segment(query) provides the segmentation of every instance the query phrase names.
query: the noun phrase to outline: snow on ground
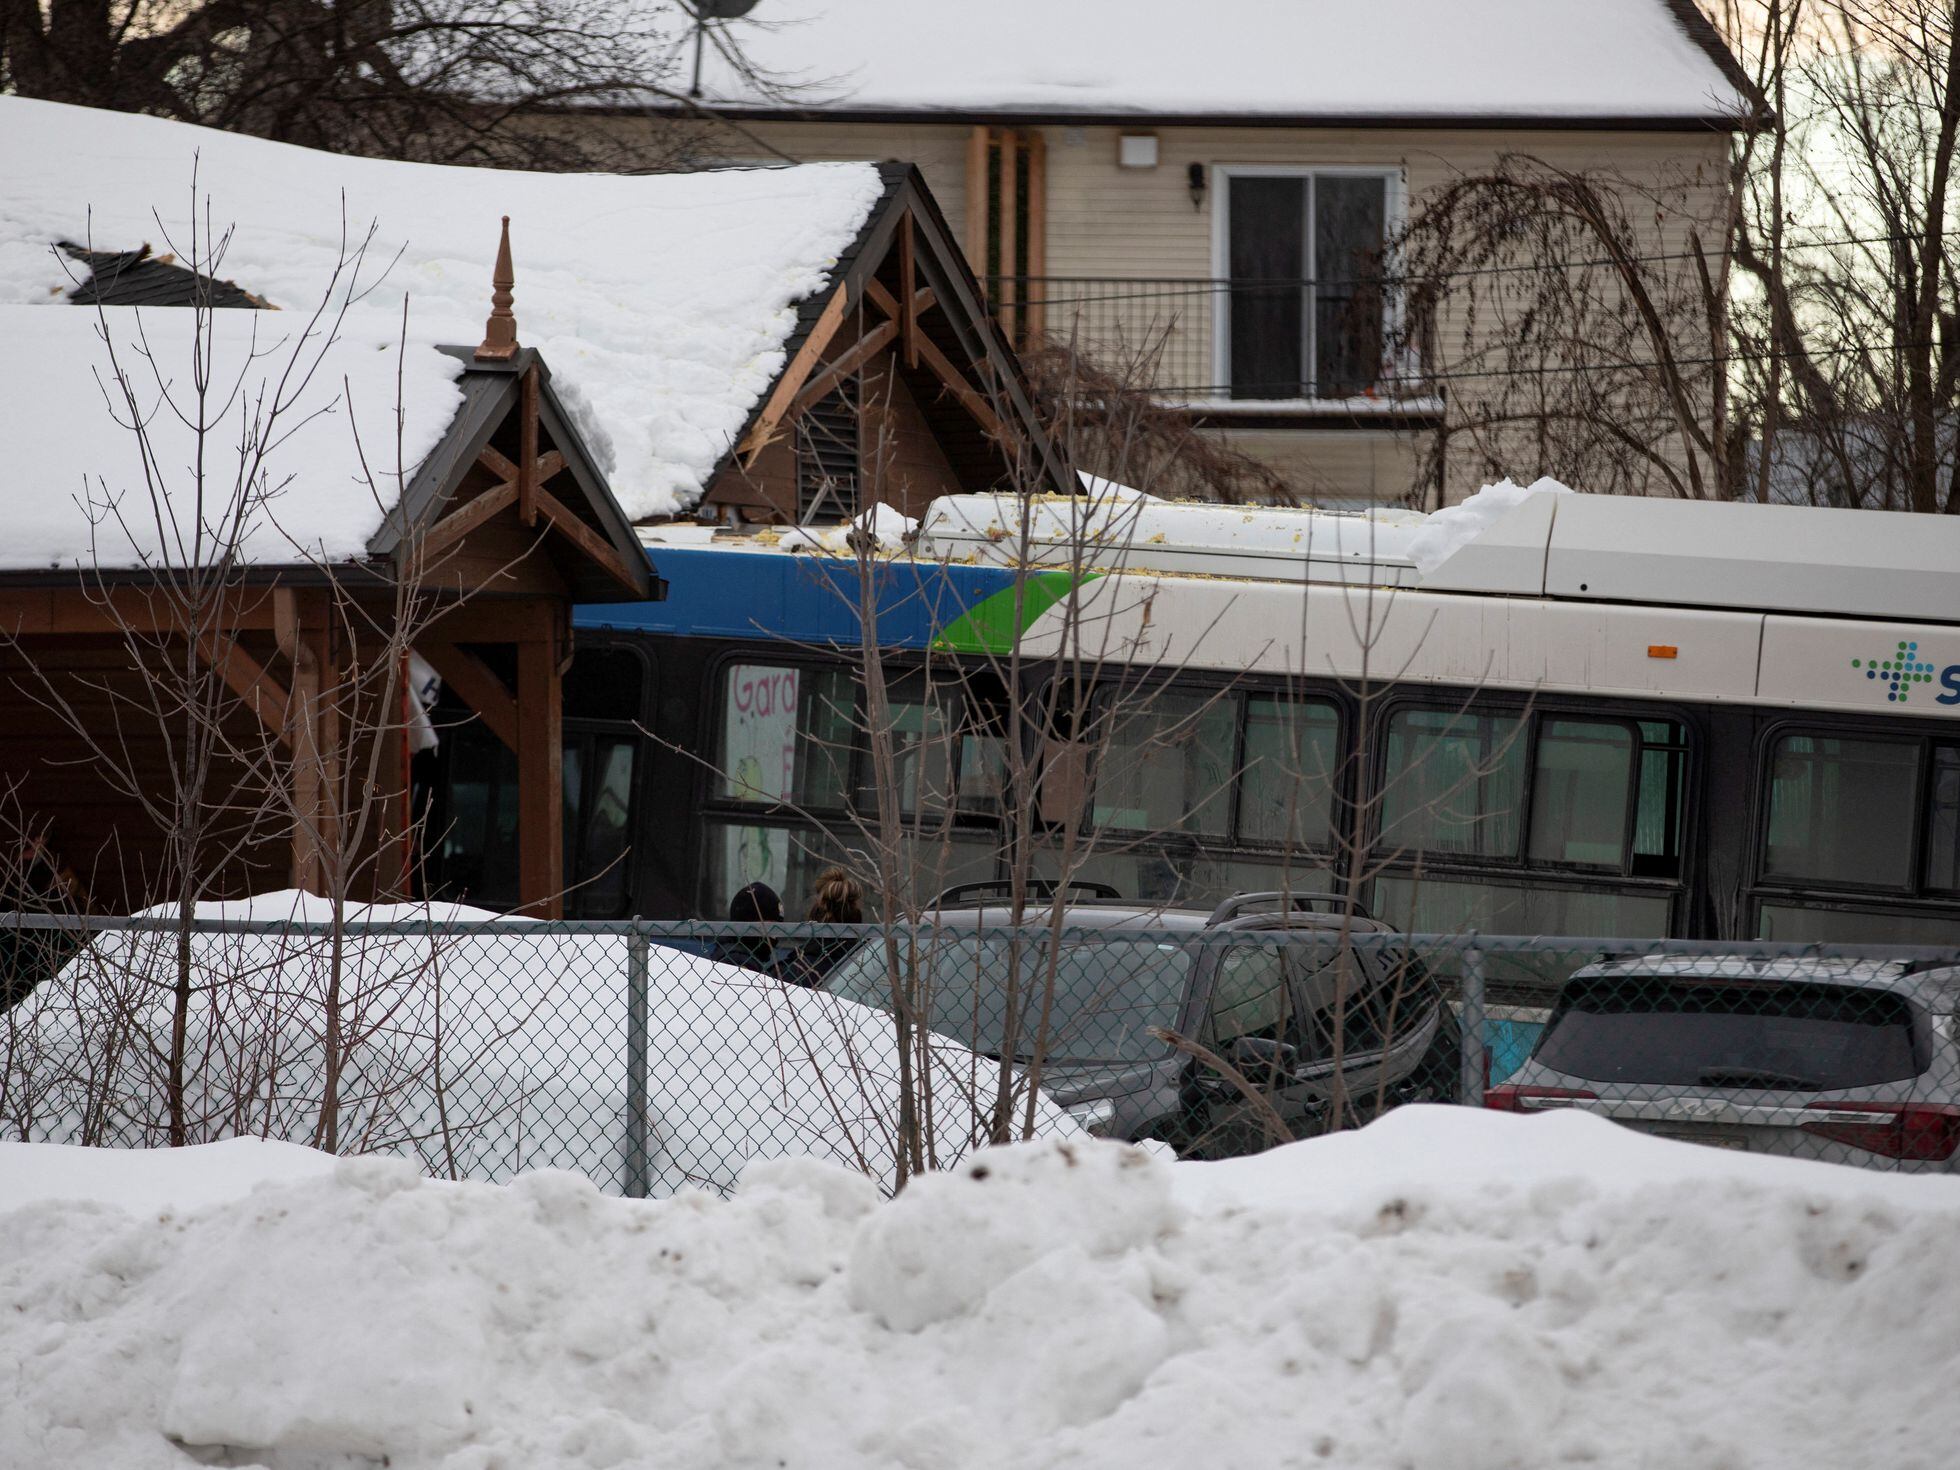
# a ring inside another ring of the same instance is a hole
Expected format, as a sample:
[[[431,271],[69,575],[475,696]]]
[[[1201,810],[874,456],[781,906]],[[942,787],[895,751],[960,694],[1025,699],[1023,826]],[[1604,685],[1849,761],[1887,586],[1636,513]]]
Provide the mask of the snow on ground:
[[[533,933],[525,922],[455,905],[350,907],[337,993],[344,1048],[337,1087],[339,1153],[400,1153],[437,1174],[498,1181],[538,1166],[574,1169],[618,1192],[627,1186],[629,1163],[628,947],[624,936]],[[649,1193],[662,1196],[690,1186],[728,1190],[752,1157],[810,1154],[865,1168],[890,1183],[901,1066],[887,1014],[675,949],[653,946],[648,956],[645,1129]],[[165,1058],[174,1021],[173,935],[105,933],[12,1011],[0,1036],[0,1134],[41,1142],[153,1147],[168,1141]],[[197,1143],[243,1135],[312,1142],[323,1111],[331,931],[292,927],[276,933],[199,932],[193,940],[193,1000],[187,1011],[185,1106]],[[985,1132],[970,1098],[991,1098],[998,1064],[938,1038],[931,1044],[937,1156],[956,1160]],[[240,902],[200,904],[200,919],[318,925],[331,916],[324,899],[283,891]],[[491,933],[363,935],[360,924],[495,924]],[[1080,1136],[1080,1129],[1043,1096],[1035,1111],[1041,1135]]]
[[[80,1464],[163,1470],[204,1463],[332,1470],[572,1470],[576,1467],[1137,1467],[1217,1464],[1468,1470],[1573,1465],[1708,1470],[1943,1468],[1959,1431],[1960,1181],[1728,1154],[1639,1136],[1578,1112],[1529,1119],[1457,1109],[1404,1108],[1361,1132],[1227,1164],[1171,1165],[1111,1143],[1051,1143],[987,1152],[884,1203],[870,1183],[827,1164],[785,1159],[753,1167],[733,1199],[608,1200],[571,1175],[533,1174],[508,1187],[428,1183],[396,1161],[355,1160],[200,1210],[119,1209],[16,1189],[0,1267],[0,1457],[9,1466]],[[202,1149],[169,1160],[186,1179],[209,1168],[232,1188],[237,1161]],[[0,1148],[0,1173],[53,1177],[43,1149]]]
[[[857,163],[665,176],[550,174],[426,165],[346,157],[155,119],[0,96],[0,304],[57,305],[77,318],[94,315],[49,293],[68,280],[51,248],[62,239],[106,250],[190,251],[192,202],[232,238],[213,272],[283,309],[275,314],[231,310],[220,315],[259,319],[261,336],[289,334],[326,291],[345,228],[355,242],[373,225],[349,337],[392,342],[408,297],[408,343],[418,353],[438,344],[472,347],[481,339],[501,215],[511,216],[519,340],[543,352],[558,384],[589,425],[614,491],[631,517],[668,512],[690,503],[782,363],[798,300],[819,290],[882,191],[876,168]],[[0,427],[16,456],[30,431],[96,441],[118,434],[92,391],[50,423],[14,414],[14,394],[43,369],[29,352],[9,351],[0,370]],[[363,437],[388,437],[392,398],[364,408]],[[72,510],[65,484],[32,486],[34,501]],[[189,364],[166,363],[181,386]],[[0,566],[17,564],[10,546],[0,548]],[[303,470],[310,456],[295,452],[285,462]]]
[[[796,102],[835,110],[1030,111],[1060,115],[1370,116],[1695,117],[1746,110],[1731,81],[1673,17],[1665,0],[1372,0],[1365,5],[1247,0],[1061,0],[996,0],[983,7],[950,0],[771,0],[728,28],[744,62],[803,91]],[[710,46],[703,89],[711,99],[778,107]],[[1001,45],[1001,36],[1040,35],[1039,47]],[[692,42],[682,40],[673,64],[692,65]]]

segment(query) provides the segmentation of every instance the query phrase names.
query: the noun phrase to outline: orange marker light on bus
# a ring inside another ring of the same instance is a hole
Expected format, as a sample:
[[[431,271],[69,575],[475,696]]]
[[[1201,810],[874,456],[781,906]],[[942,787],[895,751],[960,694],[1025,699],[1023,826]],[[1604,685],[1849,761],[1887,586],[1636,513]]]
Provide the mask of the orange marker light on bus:
[[[1663,645],[1658,644],[1647,646],[1647,657],[1657,659],[1674,659],[1678,657],[1678,647],[1674,645]]]

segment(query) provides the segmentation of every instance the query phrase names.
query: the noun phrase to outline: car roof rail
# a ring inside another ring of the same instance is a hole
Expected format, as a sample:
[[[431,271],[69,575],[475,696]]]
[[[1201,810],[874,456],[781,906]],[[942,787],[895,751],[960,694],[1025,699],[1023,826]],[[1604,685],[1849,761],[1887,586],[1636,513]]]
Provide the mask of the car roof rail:
[[[1092,900],[1120,900],[1123,895],[1111,885],[1090,881],[1071,881],[1064,883],[1043,879],[1028,879],[1023,886],[1025,897],[1032,901],[1049,902],[1061,894],[1077,894]],[[1012,880],[981,880],[956,884],[942,891],[933,902],[935,907],[950,906],[984,898],[1012,899],[1014,886]]]
[[[1217,925],[1242,916],[1253,910],[1271,908],[1290,912],[1295,910],[1336,915],[1346,911],[1350,901],[1349,896],[1326,892],[1295,892],[1264,891],[1237,894],[1218,904],[1207,921],[1207,925]],[[1372,921],[1372,914],[1358,901],[1353,901],[1351,911],[1355,917]]]

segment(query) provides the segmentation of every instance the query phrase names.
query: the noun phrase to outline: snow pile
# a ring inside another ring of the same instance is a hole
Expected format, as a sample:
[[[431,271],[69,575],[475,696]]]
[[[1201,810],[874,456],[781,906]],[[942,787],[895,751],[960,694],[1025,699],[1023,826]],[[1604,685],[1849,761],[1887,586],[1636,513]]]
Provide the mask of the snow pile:
[[[1533,495],[1542,494],[1571,495],[1575,491],[1551,477],[1543,477],[1523,488],[1508,479],[1483,487],[1457,505],[1430,513],[1400,549],[1424,575],[1434,571],[1455,553]]]
[[[880,552],[895,553],[905,550],[917,533],[920,521],[906,516],[894,506],[879,501],[846,525],[815,529],[799,526],[784,532],[778,543],[783,550],[855,555],[861,546],[868,546]]]
[[[1364,5],[1242,0],[1064,0],[996,0],[982,7],[955,0],[771,0],[727,29],[744,60],[778,83],[801,88],[797,103],[836,110],[1031,111],[1056,115],[1137,114],[1332,117],[1704,117],[1748,109],[1714,59],[1686,33],[1664,0],[1374,0]],[[781,105],[710,45],[703,87],[710,98],[765,107]],[[1002,46],[1002,35],[1040,35],[1039,47]],[[669,66],[692,64],[692,44],[684,40]]]
[[[341,156],[149,118],[0,96],[0,303],[43,306],[64,276],[52,246],[62,239],[104,250],[190,251],[192,204],[233,235],[214,271],[284,311],[219,313],[258,321],[262,340],[292,335],[326,290],[346,232],[356,242],[374,225],[348,335],[356,343],[394,341],[408,297],[408,341],[417,354],[439,343],[471,347],[481,339],[501,215],[511,216],[519,340],[542,351],[599,456],[622,507],[636,519],[690,504],[783,363],[797,301],[820,290],[883,189],[875,167],[855,164],[665,176],[561,175],[410,164]],[[30,353],[10,350],[0,385],[7,441],[17,456],[26,437],[94,445],[119,436],[92,387],[50,422],[15,416],[14,397],[43,367]],[[54,484],[26,482],[8,510],[45,502],[71,512],[74,475],[57,473]],[[357,404],[364,441],[392,443],[392,393],[384,403]],[[163,358],[164,369],[181,385],[190,378],[188,362]],[[307,454],[282,456],[286,472],[307,470]],[[63,304],[78,319],[94,313]]]
[[[1581,1114],[1533,1118],[1408,1107],[1361,1132],[1227,1165],[1169,1165],[1115,1144],[1048,1144],[988,1152],[885,1203],[861,1177],[805,1160],[758,1165],[732,1200],[611,1201],[566,1174],[534,1174],[507,1188],[427,1183],[398,1162],[358,1160],[203,1211],[139,1213],[51,1198],[0,1217],[0,1359],[10,1370],[0,1429],[11,1463],[179,1470],[188,1463],[318,1466],[384,1462],[399,1470],[609,1467],[1121,1467],[1190,1464],[1328,1464],[1349,1470],[1652,1465],[1684,1470],[1944,1466],[1960,1424],[1952,1383],[1960,1364],[1960,1183],[1726,1154],[1641,1137]],[[9,1148],[0,1175],[38,1165]]]
[[[336,978],[330,930],[291,928],[272,933],[198,932],[193,943],[184,1103],[194,1142],[248,1135],[309,1142],[322,1137],[330,992],[344,1037],[334,1094],[338,1151],[402,1153],[436,1175],[503,1181],[525,1168],[566,1167],[620,1191],[629,1176],[628,949],[624,936],[539,934],[522,921],[451,905],[352,908]],[[727,1190],[752,1157],[813,1153],[891,1182],[901,1063],[885,1013],[672,949],[653,947],[649,953],[645,1135],[650,1193],[667,1195],[688,1185]],[[168,1141],[165,1059],[175,1014],[173,934],[107,933],[17,1006],[0,1036],[0,1132],[29,1140],[154,1148]],[[956,1160],[973,1147],[979,1125],[970,1098],[991,1098],[997,1065],[947,1041],[933,1044],[933,1137],[940,1159]],[[331,915],[324,900],[288,891],[237,904],[200,905],[200,919],[323,924]],[[1041,1134],[1078,1137],[1080,1130],[1043,1096],[1035,1114]],[[360,923],[406,925],[419,933],[364,935]],[[429,925],[482,924],[491,932],[441,933]]]

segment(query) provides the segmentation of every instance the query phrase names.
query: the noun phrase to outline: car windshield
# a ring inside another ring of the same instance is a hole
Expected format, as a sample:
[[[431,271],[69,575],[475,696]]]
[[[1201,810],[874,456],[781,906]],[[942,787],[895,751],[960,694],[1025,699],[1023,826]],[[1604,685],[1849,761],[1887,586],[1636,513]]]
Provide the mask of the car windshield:
[[[1535,1051],[1533,1060],[1569,1076],[1605,1082],[1735,1090],[1827,1091],[1904,1080],[1920,1071],[1908,1001],[1889,991],[1799,982],[1738,985],[1623,975],[1577,980],[1568,985]]]
[[[1047,998],[1047,1057],[1076,1062],[1138,1061],[1162,1054],[1166,1045],[1150,1035],[1151,1028],[1176,1027],[1191,959],[1184,947],[1156,939],[1117,935],[1064,938],[1050,968],[1050,940],[1023,935],[970,933],[959,935],[939,931],[923,939],[917,953],[918,977],[931,1030],[983,1054],[997,1058],[1005,1048],[1011,1010],[1019,1012],[1012,1049],[1017,1059],[1028,1060],[1036,1046]],[[868,941],[839,964],[823,988],[841,998],[890,1009],[892,993],[882,940]]]

